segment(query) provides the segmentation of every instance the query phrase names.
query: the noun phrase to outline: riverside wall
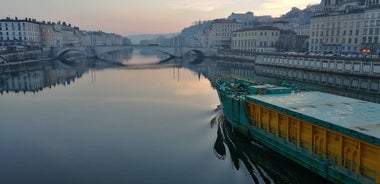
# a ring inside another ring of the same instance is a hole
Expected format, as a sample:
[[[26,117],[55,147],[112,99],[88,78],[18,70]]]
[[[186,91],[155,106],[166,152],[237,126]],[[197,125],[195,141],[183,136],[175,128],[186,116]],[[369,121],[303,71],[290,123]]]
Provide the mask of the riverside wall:
[[[220,51],[216,57],[220,59],[226,59],[236,61],[252,62],[256,65],[261,65],[268,66],[285,68],[306,70],[320,72],[341,74],[355,76],[369,77],[373,77],[380,78],[380,59],[378,58],[374,59],[370,58],[356,58],[318,56],[298,55],[294,55],[274,53],[260,53],[244,52],[224,51]]]

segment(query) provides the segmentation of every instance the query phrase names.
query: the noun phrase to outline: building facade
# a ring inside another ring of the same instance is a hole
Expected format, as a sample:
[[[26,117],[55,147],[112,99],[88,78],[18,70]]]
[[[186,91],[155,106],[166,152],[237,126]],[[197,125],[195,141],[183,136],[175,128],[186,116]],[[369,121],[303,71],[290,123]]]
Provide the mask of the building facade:
[[[380,54],[380,8],[375,8],[373,9],[369,9],[364,12],[364,21],[363,30],[362,43],[361,52],[367,52],[373,54]],[[375,3],[375,1],[370,1],[370,3]]]
[[[280,37],[280,29],[277,28],[272,26],[259,26],[261,27],[250,28],[246,29],[238,30],[232,33],[232,37],[231,48],[233,50],[245,51],[256,52],[272,52],[276,51]]]
[[[379,36],[376,36],[376,28],[379,32],[380,20],[378,24],[376,23],[380,18],[380,1],[376,0],[322,0],[319,9],[311,20],[310,31],[310,38],[309,51],[314,52],[343,53],[359,53],[365,50],[369,50],[373,53],[378,52]]]
[[[301,25],[297,24],[299,25],[295,25],[291,30],[295,31],[297,35],[305,36],[309,36],[310,34],[310,24],[305,24]]]
[[[17,45],[29,47],[37,47],[41,46],[41,32],[39,23],[34,19],[32,19],[26,18],[21,20],[17,18],[13,19],[12,19],[8,17],[8,18],[0,20],[0,45],[6,46],[10,46]]]
[[[202,47],[209,48],[230,48],[232,32],[241,29],[242,25],[242,23],[238,21],[234,20],[218,19],[219,20],[214,20],[212,24],[204,31],[204,33],[202,37]]]
[[[75,46],[109,46],[114,45],[118,46],[122,44],[123,39],[121,35],[110,33],[105,33],[100,31],[90,32],[83,31],[78,28],[64,22],[39,22],[34,19],[26,18],[22,20],[16,18],[12,19],[8,17],[8,18],[0,20],[0,46],[24,46],[28,49],[59,47],[66,46],[66,47]]]

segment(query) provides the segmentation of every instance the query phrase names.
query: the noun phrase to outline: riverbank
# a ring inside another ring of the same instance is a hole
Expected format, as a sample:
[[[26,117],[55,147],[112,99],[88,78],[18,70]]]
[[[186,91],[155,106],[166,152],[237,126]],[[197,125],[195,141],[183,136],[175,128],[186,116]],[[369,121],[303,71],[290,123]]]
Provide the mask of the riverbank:
[[[27,62],[45,59],[51,59],[55,56],[54,55],[51,49],[40,49],[42,50],[38,50],[19,52],[9,53],[0,55],[0,65],[3,64],[7,64],[23,62]]]
[[[339,57],[321,56],[299,55],[286,54],[274,53],[264,53],[242,52],[237,52],[229,50],[222,50],[213,58],[218,59],[223,59],[233,61],[253,63],[256,65],[270,66],[277,67],[294,69],[298,69],[321,72],[328,73],[333,73],[354,76],[369,77],[373,77],[380,78],[380,59],[364,58],[351,58]]]

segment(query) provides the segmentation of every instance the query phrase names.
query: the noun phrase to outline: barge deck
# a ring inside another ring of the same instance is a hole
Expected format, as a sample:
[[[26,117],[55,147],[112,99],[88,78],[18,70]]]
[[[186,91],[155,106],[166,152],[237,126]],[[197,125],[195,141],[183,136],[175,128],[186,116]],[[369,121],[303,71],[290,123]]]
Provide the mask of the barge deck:
[[[230,77],[226,77],[217,81],[217,90],[226,118],[231,125],[243,133],[261,142],[266,146],[335,183],[380,183],[380,104],[373,103],[335,95],[319,92],[295,92],[287,88],[268,85],[264,85],[249,81]]]

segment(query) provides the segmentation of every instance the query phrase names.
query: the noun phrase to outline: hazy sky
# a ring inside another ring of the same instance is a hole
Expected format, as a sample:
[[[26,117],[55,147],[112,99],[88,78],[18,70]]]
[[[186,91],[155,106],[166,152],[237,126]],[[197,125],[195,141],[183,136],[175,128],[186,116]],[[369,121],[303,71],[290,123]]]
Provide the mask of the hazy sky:
[[[189,26],[194,22],[200,20],[210,20],[218,18],[225,18],[233,12],[238,13],[243,13],[251,11],[258,15],[271,15],[276,17],[289,11],[291,7],[305,8],[309,4],[315,4],[320,3],[320,0],[1,0],[0,9],[0,18],[11,17],[18,17],[23,18],[27,17],[34,18],[38,20],[55,21],[65,21],[79,27],[84,30],[101,30],[107,32],[113,32],[124,35],[147,33],[170,33],[179,32],[185,27]]]

